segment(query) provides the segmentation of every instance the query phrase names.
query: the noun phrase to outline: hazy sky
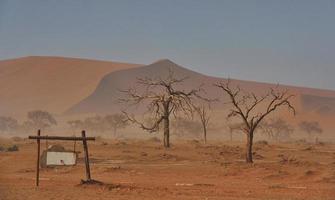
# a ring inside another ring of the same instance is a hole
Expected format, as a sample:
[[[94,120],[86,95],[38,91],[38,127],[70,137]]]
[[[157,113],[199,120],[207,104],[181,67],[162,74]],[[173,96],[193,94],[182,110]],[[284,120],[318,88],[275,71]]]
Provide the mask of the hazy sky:
[[[0,0],[0,59],[4,59],[32,55],[50,55],[99,59],[147,64],[162,58],[168,58],[177,63],[188,68],[210,75],[260,81],[331,89],[335,90],[335,0],[243,0],[100,0]]]

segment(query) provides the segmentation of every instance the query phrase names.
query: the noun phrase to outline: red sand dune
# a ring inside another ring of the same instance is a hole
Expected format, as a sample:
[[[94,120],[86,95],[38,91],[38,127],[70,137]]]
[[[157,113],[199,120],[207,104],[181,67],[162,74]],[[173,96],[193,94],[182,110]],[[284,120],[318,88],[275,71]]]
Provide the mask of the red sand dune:
[[[82,59],[55,57],[40,57],[34,56],[0,61],[0,115],[12,115],[16,116],[24,114],[28,111],[34,109],[41,109],[56,113],[61,113],[91,94],[103,76],[113,71],[135,67],[139,65],[114,62],[99,61]]]

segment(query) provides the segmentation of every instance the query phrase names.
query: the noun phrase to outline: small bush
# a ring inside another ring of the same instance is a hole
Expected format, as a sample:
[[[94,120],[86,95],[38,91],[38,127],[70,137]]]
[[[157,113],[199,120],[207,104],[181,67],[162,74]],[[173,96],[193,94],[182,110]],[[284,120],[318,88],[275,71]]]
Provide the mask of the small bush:
[[[9,152],[19,151],[19,149],[17,145],[13,145],[7,148],[8,153]]]
[[[5,151],[5,148],[2,146],[0,146],[0,152]]]
[[[153,137],[147,140],[150,142],[160,143],[162,141],[160,139],[156,137]]]
[[[23,138],[16,136],[10,138],[15,142],[20,142],[24,140]]]
[[[265,145],[268,145],[268,142],[265,140],[260,140],[256,142],[255,143],[255,144],[267,146]]]

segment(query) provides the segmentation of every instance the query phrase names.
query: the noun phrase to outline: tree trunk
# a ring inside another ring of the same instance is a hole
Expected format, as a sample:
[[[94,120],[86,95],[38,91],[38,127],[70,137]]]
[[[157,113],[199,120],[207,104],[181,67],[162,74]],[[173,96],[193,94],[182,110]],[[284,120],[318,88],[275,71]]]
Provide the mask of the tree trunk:
[[[164,147],[168,148],[170,147],[169,134],[169,118],[167,117],[165,118],[164,119]]]
[[[118,136],[116,135],[117,133],[117,128],[114,127],[113,130],[114,137]]]
[[[207,130],[206,125],[203,124],[203,128],[204,138],[204,142],[206,145],[207,141]]]
[[[164,115],[163,119],[164,127],[164,146],[165,148],[169,148],[170,147],[170,143],[169,136],[170,136],[169,131],[169,117],[170,113],[169,112],[169,107],[170,103],[171,102],[167,101],[163,103],[164,111]]]
[[[253,163],[252,144],[253,146],[253,130],[250,130],[247,134],[247,139],[246,154],[246,162],[249,163]]]
[[[234,141],[233,140],[233,131],[230,131],[230,142]]]

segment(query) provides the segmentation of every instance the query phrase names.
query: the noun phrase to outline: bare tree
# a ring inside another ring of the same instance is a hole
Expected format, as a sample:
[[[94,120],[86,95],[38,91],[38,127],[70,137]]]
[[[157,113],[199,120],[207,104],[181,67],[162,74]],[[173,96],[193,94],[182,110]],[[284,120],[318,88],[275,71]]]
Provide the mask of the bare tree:
[[[53,116],[48,112],[47,111],[35,110],[36,111],[32,111],[28,112],[28,121],[24,123],[28,126],[30,126],[35,129],[44,129],[54,125],[57,125],[57,122]]]
[[[125,128],[128,124],[127,118],[122,114],[115,114],[111,115],[108,115],[104,117],[104,121],[107,125],[108,129],[113,129],[114,136],[116,136],[117,130]]]
[[[319,122],[315,121],[302,121],[304,122],[300,122],[299,125],[300,129],[304,131],[308,134],[309,139],[312,140],[314,134],[321,134],[323,131],[321,127],[320,126]]]
[[[84,125],[83,126],[83,121],[79,120],[69,120],[71,121],[67,121],[67,123],[71,128],[71,129],[75,130],[79,130],[83,129]]]
[[[247,135],[246,156],[246,163],[253,163],[252,149],[254,133],[260,122],[270,114],[276,110],[280,107],[285,106],[295,114],[295,110],[290,101],[293,95],[288,94],[288,91],[279,91],[277,86],[274,90],[272,87],[268,93],[262,96],[258,96],[254,93],[243,92],[239,87],[232,88],[230,84],[230,79],[226,82],[221,82],[214,85],[223,90],[224,93],[228,95],[230,100],[229,103],[233,105],[228,115],[228,118],[237,117],[241,119],[244,124],[244,131]],[[262,108],[261,105],[263,105],[264,111],[260,111],[261,109],[256,108]]]
[[[19,126],[18,121],[15,119],[11,117],[1,116],[0,117],[0,131],[4,132],[15,131]]]
[[[263,133],[270,139],[278,142],[282,140],[286,140],[289,139],[292,134],[294,130],[294,128],[289,124],[287,122],[280,118],[274,118],[276,119],[265,120],[260,124],[260,128],[261,128]]]
[[[200,135],[200,131],[202,127],[201,123],[197,121],[188,118],[178,117],[171,121],[171,132],[176,135],[176,136],[181,137],[189,136],[193,138],[201,136]]]
[[[134,118],[134,115],[130,115],[125,111],[123,111],[128,120],[133,123],[138,124],[141,128],[150,132],[156,132],[158,129],[160,124],[163,123],[164,129],[164,145],[166,148],[170,147],[170,118],[171,114],[175,116],[175,118],[178,114],[182,113],[189,116],[193,114],[194,109],[193,102],[195,98],[201,98],[198,94],[201,88],[188,91],[177,89],[178,84],[183,83],[188,77],[180,78],[176,78],[171,70],[169,70],[169,74],[167,78],[163,79],[161,78],[155,79],[147,77],[145,78],[138,78],[137,84],[145,88],[145,92],[140,92],[135,89],[130,88],[130,89],[122,91],[126,96],[124,99],[120,99],[120,101],[129,105],[137,105],[143,103],[147,105],[147,110],[151,117],[155,121],[149,126],[148,126]]]
[[[210,119],[209,112],[208,112],[210,107],[203,104],[199,105],[201,106],[195,106],[195,110],[199,117],[202,125],[204,140],[205,145],[207,142],[207,131]]]
[[[229,126],[228,127],[230,135],[230,140],[232,143],[233,139],[233,133],[236,132],[244,132],[245,128],[244,126],[246,125],[243,123],[231,123],[227,125]]]
[[[83,129],[84,129],[88,130],[102,133],[106,131],[107,129],[106,125],[102,122],[104,122],[104,118],[102,116],[96,115],[97,116],[87,117],[83,122]]]

